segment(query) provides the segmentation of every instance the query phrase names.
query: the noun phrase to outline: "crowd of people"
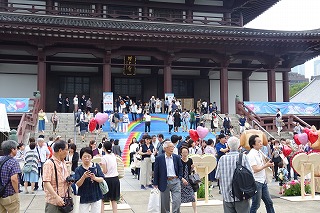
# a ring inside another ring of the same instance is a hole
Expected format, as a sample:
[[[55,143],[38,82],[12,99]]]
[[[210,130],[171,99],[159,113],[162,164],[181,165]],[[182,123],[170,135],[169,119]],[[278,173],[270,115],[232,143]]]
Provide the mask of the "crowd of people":
[[[1,147],[4,152],[4,156],[0,158],[0,162],[5,161],[1,167],[1,179],[5,185],[4,193],[0,199],[0,208],[2,212],[7,212],[12,213],[19,212],[20,204],[18,193],[33,194],[38,190],[44,190],[45,194],[45,212],[60,212],[59,209],[67,203],[65,198],[68,197],[69,191],[73,191],[73,194],[80,197],[80,201],[79,212],[94,212],[104,212],[104,201],[111,201],[113,212],[117,212],[117,202],[120,198],[120,185],[117,160],[116,156],[121,156],[121,151],[118,144],[119,140],[107,140],[105,137],[98,145],[93,139],[87,147],[82,148],[79,154],[72,138],[65,142],[58,135],[54,140],[51,136],[47,142],[42,134],[36,139],[31,137],[27,145],[23,144],[19,144],[13,140],[7,140],[2,143]],[[99,184],[104,181],[108,187],[108,192],[103,194]],[[99,156],[99,163],[93,163],[92,159]],[[20,190],[19,183],[24,187],[24,191]],[[38,183],[42,183],[41,188]]]

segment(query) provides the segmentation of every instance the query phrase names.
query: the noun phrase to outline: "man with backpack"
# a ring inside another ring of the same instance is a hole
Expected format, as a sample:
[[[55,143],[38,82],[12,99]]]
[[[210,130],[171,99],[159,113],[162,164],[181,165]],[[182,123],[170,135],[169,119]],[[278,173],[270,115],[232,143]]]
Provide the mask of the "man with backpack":
[[[0,212],[20,212],[20,207],[19,188],[18,183],[19,185],[18,173],[21,173],[20,167],[18,161],[14,157],[16,156],[18,143],[12,140],[9,140],[2,142],[1,146],[4,156],[0,156]]]
[[[257,192],[252,198],[252,205],[250,211],[250,213],[256,213],[260,206],[261,200],[261,199],[264,201],[267,213],[275,213],[272,200],[271,199],[268,188],[266,174],[265,169],[269,167],[274,166],[274,163],[270,160],[266,162],[264,160],[263,154],[260,150],[263,146],[261,138],[260,139],[258,135],[252,135],[249,139],[249,145],[251,149],[247,156],[251,167],[254,173],[254,178],[256,182],[257,188]]]
[[[239,139],[235,137],[230,137],[228,140],[228,144],[230,152],[225,155],[221,156],[216,171],[216,177],[219,181],[221,192],[223,196],[223,207],[225,213],[233,212],[242,213],[249,213],[250,209],[250,203],[249,198],[245,199],[241,198],[239,199],[235,194],[236,190],[233,186],[233,182],[235,178],[234,173],[237,167],[237,162],[239,162],[239,154],[238,149],[240,145]],[[252,170],[247,158],[245,155],[242,155],[241,165],[245,168],[247,168],[248,174],[252,176]],[[255,184],[253,177],[252,178],[252,184]],[[253,194],[255,191],[253,188]]]

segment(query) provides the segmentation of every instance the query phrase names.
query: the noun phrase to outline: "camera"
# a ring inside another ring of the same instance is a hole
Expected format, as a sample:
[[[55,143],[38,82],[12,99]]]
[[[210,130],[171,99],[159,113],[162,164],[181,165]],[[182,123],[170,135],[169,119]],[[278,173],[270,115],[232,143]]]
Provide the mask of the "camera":
[[[69,176],[66,178],[66,182],[70,183],[74,183],[75,181],[75,180],[73,176]]]

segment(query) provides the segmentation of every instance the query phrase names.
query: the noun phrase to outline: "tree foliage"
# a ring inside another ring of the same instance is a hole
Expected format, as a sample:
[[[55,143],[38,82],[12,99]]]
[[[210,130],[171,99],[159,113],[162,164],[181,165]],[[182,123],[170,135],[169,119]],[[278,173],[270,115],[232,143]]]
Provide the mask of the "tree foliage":
[[[300,82],[302,83],[298,83],[291,85],[290,85],[289,89],[289,93],[290,97],[291,97],[297,93],[305,87],[308,83],[309,82]]]

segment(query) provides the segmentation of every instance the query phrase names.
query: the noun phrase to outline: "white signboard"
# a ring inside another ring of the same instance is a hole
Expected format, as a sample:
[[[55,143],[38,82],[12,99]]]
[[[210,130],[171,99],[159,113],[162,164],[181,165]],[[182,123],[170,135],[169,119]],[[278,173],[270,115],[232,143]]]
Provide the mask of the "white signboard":
[[[10,128],[7,115],[6,108],[5,104],[0,104],[0,132],[10,132]]]
[[[110,112],[114,111],[113,104],[113,92],[103,92],[103,112]]]
[[[165,93],[165,101],[167,97],[169,102],[171,105],[173,98],[174,100],[174,93]]]

